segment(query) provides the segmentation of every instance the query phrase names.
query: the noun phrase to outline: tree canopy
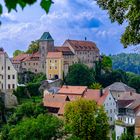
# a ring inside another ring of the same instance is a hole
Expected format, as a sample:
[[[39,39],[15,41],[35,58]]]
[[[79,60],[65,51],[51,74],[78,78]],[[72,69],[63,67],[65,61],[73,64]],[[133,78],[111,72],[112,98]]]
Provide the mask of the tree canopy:
[[[93,77],[91,72],[89,68],[85,65],[80,63],[76,63],[78,64],[73,64],[73,65],[69,67],[69,71],[67,75],[65,80],[66,82],[66,84],[73,85],[87,86],[91,85],[94,81],[94,77]]]
[[[127,21],[127,25],[124,33],[121,38],[121,41],[125,48],[126,47],[130,45],[136,45],[140,43],[140,4],[139,0],[125,0],[121,1],[111,0],[96,0],[98,5],[104,10],[107,10],[110,18],[111,22],[118,22],[120,24],[126,23]]]
[[[67,103],[65,107],[65,111],[64,115],[66,127],[73,135],[79,137],[80,139],[87,140],[106,140],[108,139],[107,135],[108,136],[109,129],[108,118],[103,108],[97,105],[94,101],[90,100],[82,99],[83,98]]]
[[[13,10],[17,11],[17,6],[20,6],[23,10],[27,5],[31,5],[37,2],[37,0],[5,0],[4,2],[6,7],[8,10],[8,12],[12,12],[10,11]],[[44,9],[46,13],[48,13],[51,5],[53,3],[52,0],[41,0],[40,5],[42,9]],[[0,4],[0,16],[3,12],[3,7],[1,3]]]
[[[38,41],[31,41],[31,42],[29,46],[27,51],[25,52],[31,54],[37,52],[39,49],[39,45]]]
[[[13,54],[13,57],[20,55],[18,54],[23,54],[25,52],[20,50],[15,50]]]
[[[119,53],[121,54],[113,55],[110,56],[112,60],[113,64],[113,69],[121,69],[125,71],[132,72],[138,74],[140,74],[140,60],[139,62],[140,58],[140,54],[136,53],[128,53],[130,54],[124,53]]]

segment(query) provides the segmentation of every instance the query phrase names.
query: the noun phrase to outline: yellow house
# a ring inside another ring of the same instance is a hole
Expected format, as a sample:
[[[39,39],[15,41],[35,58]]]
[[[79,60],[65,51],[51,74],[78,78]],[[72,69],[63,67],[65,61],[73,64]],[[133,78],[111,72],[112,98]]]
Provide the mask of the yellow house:
[[[63,56],[62,52],[48,52],[47,56],[47,60],[46,61],[47,65],[45,66],[47,66],[46,71],[47,79],[63,79]]]

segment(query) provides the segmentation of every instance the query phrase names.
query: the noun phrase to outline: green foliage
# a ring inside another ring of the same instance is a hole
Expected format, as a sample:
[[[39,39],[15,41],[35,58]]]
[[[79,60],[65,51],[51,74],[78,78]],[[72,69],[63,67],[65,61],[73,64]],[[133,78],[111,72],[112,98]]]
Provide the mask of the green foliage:
[[[36,2],[38,1],[36,0],[11,0],[13,1],[9,0],[5,0],[4,3],[5,1],[5,5],[8,10],[8,12],[12,12],[10,11],[13,10],[17,11],[17,6],[19,5],[23,10],[27,5],[31,5],[35,3]],[[40,5],[42,8],[43,9],[47,12],[45,13],[48,13],[51,5],[53,3],[52,0],[41,0]],[[1,15],[3,11],[2,10],[2,6],[0,3],[0,15]]]
[[[8,128],[8,133],[6,139],[9,140],[27,140],[27,139],[30,140],[51,140],[52,138],[56,139],[62,136],[62,125],[63,127],[62,121],[60,121],[57,117],[49,115],[45,115],[41,114],[35,118],[27,118],[23,120],[18,124],[12,127],[10,130]],[[2,140],[4,140],[3,138]],[[3,134],[3,131],[2,132]]]
[[[110,72],[112,69],[112,61],[110,57],[108,56],[103,55],[101,63],[102,67],[102,69],[106,72]]]
[[[28,83],[26,87],[28,92],[29,92],[31,96],[37,96],[42,94],[39,92],[39,88],[41,84],[39,83]]]
[[[97,0],[97,3],[103,10],[107,10],[110,18],[112,22],[116,22],[116,21],[120,24],[122,24],[126,22],[127,20],[128,25],[127,25],[124,33],[121,38],[121,41],[125,48],[126,47],[129,45],[136,45],[140,43],[140,10],[140,5],[139,0],[126,0],[122,1],[110,0]]]
[[[38,104],[30,102],[27,103],[25,103],[23,104],[18,106],[10,118],[9,117],[8,123],[14,125],[15,125],[25,118],[35,117],[35,118],[40,114],[45,114],[48,112],[45,110],[43,105],[38,103]]]
[[[86,65],[78,63],[79,64],[72,64],[74,65],[70,66],[69,71],[67,75],[65,80],[66,84],[71,85],[76,85],[87,86],[91,85],[94,81],[94,77],[92,77],[92,74],[90,70]]]
[[[31,54],[37,52],[39,49],[39,45],[38,41],[32,41],[28,48],[28,51],[27,49],[26,53]]]
[[[39,73],[35,75],[32,81],[34,83],[40,83],[45,80],[46,80],[46,75],[42,73]]]
[[[134,140],[134,137],[126,133],[123,133],[120,138],[119,140]]]
[[[128,83],[129,85],[130,86],[136,89],[139,94],[140,92],[140,76],[135,76],[131,78],[130,78]]]
[[[25,52],[20,50],[15,50],[13,54],[13,57],[20,55],[18,54],[23,54]]]
[[[103,86],[99,83],[93,83],[92,86],[91,84],[89,88],[94,89],[101,89],[102,87]]]
[[[109,131],[109,127],[107,115],[102,107],[97,106],[97,104],[91,100],[82,99],[78,99],[78,100],[67,103],[65,107],[65,111],[64,115],[66,127],[66,130],[70,132],[73,135],[79,137],[80,139],[87,140],[107,140],[108,138],[107,136]]]
[[[132,53],[128,54],[124,53],[120,53],[122,54],[112,55],[111,57],[113,64],[113,69],[121,69],[125,71],[132,72],[138,74],[140,74],[140,60],[139,62],[140,58],[140,54]]]
[[[121,82],[126,83],[128,79],[127,80],[127,76],[125,72],[121,70],[115,70],[109,73],[106,73],[101,75],[99,80],[103,87],[106,87],[110,85],[115,82]]]

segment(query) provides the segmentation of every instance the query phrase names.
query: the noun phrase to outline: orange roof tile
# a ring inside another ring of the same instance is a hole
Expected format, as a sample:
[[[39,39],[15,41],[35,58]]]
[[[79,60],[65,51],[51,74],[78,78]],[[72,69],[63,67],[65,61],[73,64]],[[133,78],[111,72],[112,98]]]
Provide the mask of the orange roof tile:
[[[62,46],[60,47],[55,47],[55,51],[58,52],[62,52],[64,56],[65,55],[74,55],[72,51],[71,51],[69,47]]]
[[[64,95],[60,95],[56,94],[52,95],[53,94],[45,94],[43,102],[44,104],[44,106],[51,107],[53,107],[60,108],[62,104],[66,102],[66,100],[69,100],[68,96]]]
[[[71,95],[72,94],[81,95],[87,90],[87,86],[68,86],[64,85],[58,92],[58,94],[62,94],[69,95],[70,94]]]
[[[47,57],[48,58],[54,59],[63,58],[63,56],[62,52],[48,52]]]
[[[87,99],[94,100],[94,101],[98,102],[98,101],[100,98],[100,90],[98,90],[88,89],[86,93],[85,91],[84,98]]]
[[[29,54],[19,54],[19,55],[15,57],[12,59],[14,61],[12,62],[17,61],[23,61],[27,56],[28,58]]]
[[[108,90],[106,90],[103,95],[102,95],[98,101],[98,105],[103,105],[104,102],[110,91]]]
[[[81,50],[85,51],[89,51],[93,50],[98,52],[99,50],[96,46],[96,44],[95,43],[91,41],[87,41],[75,40],[66,40],[66,42],[68,42],[74,50],[79,51],[83,51]]]

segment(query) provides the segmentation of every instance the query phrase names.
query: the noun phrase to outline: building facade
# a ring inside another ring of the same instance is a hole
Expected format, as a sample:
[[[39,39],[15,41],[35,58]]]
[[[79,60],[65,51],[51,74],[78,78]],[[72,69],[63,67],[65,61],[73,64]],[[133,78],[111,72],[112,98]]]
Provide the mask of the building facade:
[[[30,71],[36,73],[42,72],[43,73],[47,75],[46,71],[47,72],[49,68],[47,66],[50,64],[47,64],[46,59],[47,61],[47,56],[48,52],[61,52],[63,56],[63,69],[62,69],[65,76],[68,72],[69,66],[70,66],[75,63],[80,63],[78,62],[85,64],[89,67],[94,67],[95,61],[97,61],[99,58],[99,50],[94,42],[83,40],[85,41],[79,40],[66,40],[63,44],[63,45],[58,47],[54,46],[54,40],[50,34],[49,32],[44,32],[40,39],[38,40],[39,44],[39,51],[37,52],[39,57],[35,59],[33,58],[32,60],[30,57],[31,54],[23,54],[21,57],[20,55],[15,58],[13,58],[13,63],[15,67],[18,71]],[[38,62],[38,65],[36,65],[37,64]],[[35,65],[34,64],[35,62]]]
[[[46,71],[47,79],[63,79],[63,65],[64,61],[63,58],[63,54],[60,52],[48,52],[46,62],[46,67],[47,67]]]
[[[17,72],[12,63],[6,52],[5,53],[3,49],[1,49],[0,52],[0,90],[5,93],[13,93],[11,92],[17,88]]]

